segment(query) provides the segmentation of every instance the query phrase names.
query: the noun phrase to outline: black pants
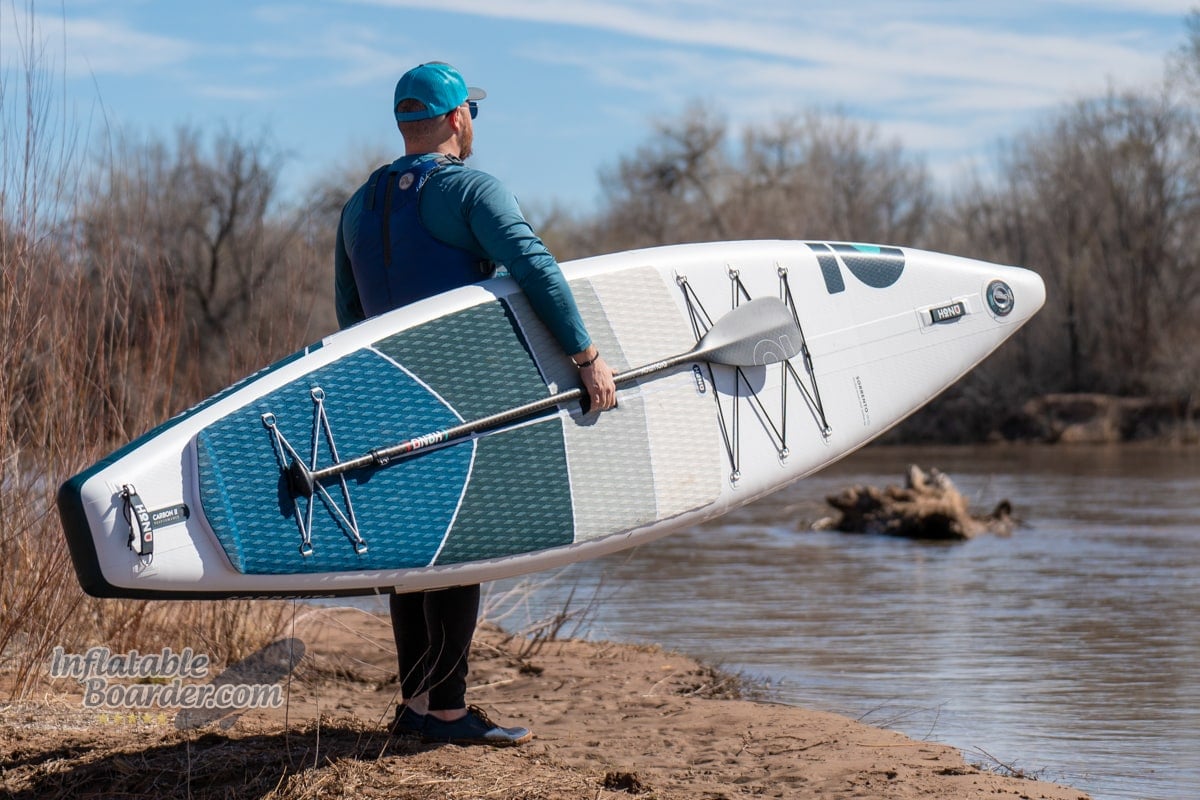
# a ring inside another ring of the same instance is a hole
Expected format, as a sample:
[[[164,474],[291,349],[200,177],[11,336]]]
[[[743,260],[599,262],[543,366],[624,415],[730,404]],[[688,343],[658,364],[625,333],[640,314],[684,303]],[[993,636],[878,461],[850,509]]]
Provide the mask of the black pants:
[[[390,609],[403,697],[408,700],[429,691],[429,710],[451,710],[465,707],[469,650],[476,626],[480,600],[480,585],[472,585],[429,591],[390,595]]]

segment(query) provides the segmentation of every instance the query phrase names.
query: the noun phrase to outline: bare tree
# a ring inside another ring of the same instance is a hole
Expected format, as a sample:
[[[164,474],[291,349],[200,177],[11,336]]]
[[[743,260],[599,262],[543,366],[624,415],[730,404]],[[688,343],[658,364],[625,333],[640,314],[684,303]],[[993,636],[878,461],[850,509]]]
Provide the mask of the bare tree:
[[[956,205],[951,222],[982,257],[1027,264],[1039,270],[1048,280],[1050,303],[1035,325],[1049,330],[1041,336],[1045,349],[1041,362],[1049,389],[1141,393],[1159,386],[1165,359],[1178,358],[1178,349],[1167,347],[1173,326],[1195,314],[1200,300],[1200,276],[1194,242],[1200,232],[1200,172],[1197,168],[1195,115],[1165,94],[1110,93],[1103,98],[1080,102],[1065,110],[1048,125],[1013,144],[1001,166],[1001,178],[990,187],[978,182]]]
[[[171,144],[123,139],[84,192],[77,228],[82,250],[94,265],[115,263],[136,279],[125,325],[141,326],[140,309],[157,307],[153,298],[162,293],[179,301],[187,334],[181,356],[193,362],[201,393],[207,393],[274,358],[300,346],[309,327],[320,268],[301,233],[305,210],[280,208],[277,189],[282,160],[264,141],[246,141],[226,131],[215,136],[208,147],[198,130],[181,128]]]
[[[665,122],[658,125],[650,141],[638,148],[632,156],[622,158],[615,167],[601,172],[601,183],[608,208],[597,222],[602,238],[611,249],[729,238],[721,209],[724,187],[730,168],[724,151],[726,123],[703,106],[693,106],[681,119],[679,126]]]
[[[751,128],[744,133],[738,200],[733,206],[744,211],[738,229],[741,237],[834,239],[919,246],[926,237],[936,199],[924,163],[905,153],[899,142],[881,142],[877,128],[859,123],[841,114],[825,115],[811,112],[801,121],[785,117],[763,128]]]
[[[792,238],[837,239],[919,245],[931,222],[935,198],[924,164],[906,155],[898,143],[880,143],[877,131],[840,116],[827,117],[812,112],[803,121],[787,118],[742,132],[740,152],[727,143],[727,122],[704,107],[693,107],[678,127],[659,126],[648,143],[603,175],[606,207],[601,212],[589,236],[576,234],[575,241],[590,238],[594,252],[689,241],[752,238]]]

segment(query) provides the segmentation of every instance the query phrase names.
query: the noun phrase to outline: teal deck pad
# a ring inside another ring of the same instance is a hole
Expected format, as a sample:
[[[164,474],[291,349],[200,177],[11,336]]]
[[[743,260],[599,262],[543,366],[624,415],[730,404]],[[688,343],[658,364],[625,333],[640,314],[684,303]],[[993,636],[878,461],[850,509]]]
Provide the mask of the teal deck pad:
[[[470,484],[453,528],[436,563],[451,564],[530,552],[573,542],[574,530],[572,505],[561,422],[555,417],[533,425],[482,437],[478,441]],[[376,348],[409,368],[469,421],[546,397],[548,389],[509,304],[497,302],[480,305],[378,341]]]
[[[318,497],[313,498],[312,555],[300,555],[301,534],[270,435],[262,421],[263,413],[274,413],[279,429],[304,460],[310,459],[314,409],[310,391],[314,386],[323,389],[327,414],[340,457],[351,458],[378,447],[455,424],[458,420],[448,407],[410,376],[374,351],[361,350],[268,394],[205,429],[197,438],[200,497],[204,512],[231,562],[241,573],[281,574],[423,567],[432,561],[452,520],[469,473],[473,445],[469,443],[433,451],[381,468],[348,475],[348,488],[361,533],[368,546],[367,553],[357,554],[341,525]],[[319,468],[332,463],[324,436],[319,437]],[[337,484],[330,487],[330,496],[346,513]],[[300,499],[302,512],[309,500]]]
[[[547,387],[507,305],[493,301],[395,334],[294,381],[209,426],[196,438],[201,504],[234,568],[248,574],[281,574],[417,568],[425,566],[504,556],[570,543],[575,530],[561,421],[551,416],[536,424],[429,451],[347,475],[350,500],[367,552],[357,553],[331,505],[350,516],[336,481],[326,485],[330,498],[299,499],[302,516],[312,502],[312,554],[301,555],[302,535],[263,414],[273,414],[279,431],[307,463],[311,457],[315,405],[310,391],[319,386],[338,455],[345,459],[546,396]],[[318,437],[318,468],[333,463],[323,432]]]
[[[479,439],[469,487],[450,535],[436,561],[438,565],[459,563],[521,554],[573,543],[574,537],[573,509],[561,424],[558,419],[552,419]]]
[[[494,302],[479,305],[432,321],[381,340],[374,345],[376,349],[405,366],[442,397],[468,421],[546,397],[546,383],[539,371],[508,304]]]

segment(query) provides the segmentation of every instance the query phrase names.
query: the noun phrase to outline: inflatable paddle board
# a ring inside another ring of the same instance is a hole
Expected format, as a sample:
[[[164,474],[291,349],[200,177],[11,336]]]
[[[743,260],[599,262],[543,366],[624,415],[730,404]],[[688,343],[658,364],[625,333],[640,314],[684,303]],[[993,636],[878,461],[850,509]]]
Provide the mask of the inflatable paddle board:
[[[583,259],[562,265],[598,350],[619,374],[618,409],[593,414],[580,403],[577,371],[533,312],[517,284],[505,276],[446,293],[365,321],[276,363],[163,424],[62,484],[57,498],[77,577],[88,594],[105,597],[178,598],[337,596],[475,583],[550,568],[628,548],[725,512],[810,474],[878,437],[958,379],[1015,332],[1045,302],[1044,282],[1029,270],[899,247],[800,241],[750,241],[663,247]]]

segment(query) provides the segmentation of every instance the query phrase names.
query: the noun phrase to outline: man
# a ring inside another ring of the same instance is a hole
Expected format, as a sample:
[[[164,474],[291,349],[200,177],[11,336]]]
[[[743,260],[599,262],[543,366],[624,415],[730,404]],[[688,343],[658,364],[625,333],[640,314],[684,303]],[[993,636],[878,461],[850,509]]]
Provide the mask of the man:
[[[557,263],[525,220],[513,195],[497,178],[462,164],[472,153],[474,119],[485,92],[467,85],[458,71],[446,63],[422,63],[399,78],[394,95],[394,115],[405,144],[405,155],[373,173],[346,203],[338,230],[335,260],[337,314],[342,327],[432,295],[484,279],[502,264],[519,284],[538,315],[576,365],[594,410],[611,409],[617,401],[613,373],[591,341]],[[465,702],[469,648],[477,622],[480,588],[476,585],[390,596],[390,605],[403,697],[391,726],[392,733],[423,736],[426,740],[466,743],[519,744],[533,738],[529,729],[500,727]]]

